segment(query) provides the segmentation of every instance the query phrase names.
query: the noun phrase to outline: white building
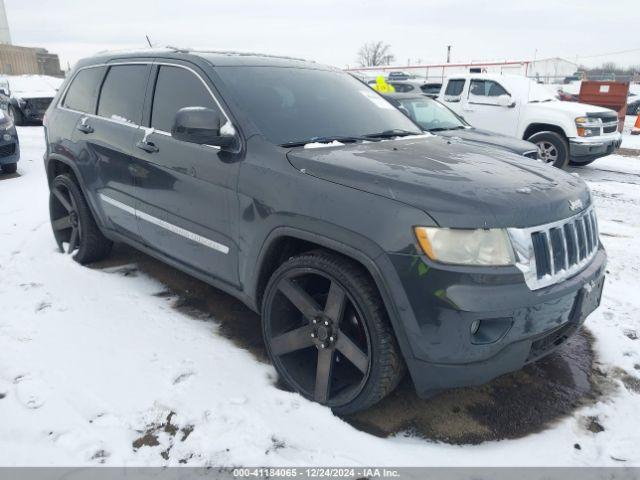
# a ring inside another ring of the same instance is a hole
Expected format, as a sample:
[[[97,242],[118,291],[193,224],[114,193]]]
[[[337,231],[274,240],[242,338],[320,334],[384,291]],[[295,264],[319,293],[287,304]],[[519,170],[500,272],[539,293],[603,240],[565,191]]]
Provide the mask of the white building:
[[[378,75],[385,75],[392,71],[402,71],[419,78],[423,78],[429,81],[442,81],[445,77],[463,73],[502,73],[517,74],[537,79],[546,83],[562,83],[562,79],[573,74],[578,68],[578,64],[561,58],[556,57],[543,59],[514,61],[498,61],[459,63],[432,64],[397,67],[373,67],[351,68],[346,70],[370,77],[374,77]]]

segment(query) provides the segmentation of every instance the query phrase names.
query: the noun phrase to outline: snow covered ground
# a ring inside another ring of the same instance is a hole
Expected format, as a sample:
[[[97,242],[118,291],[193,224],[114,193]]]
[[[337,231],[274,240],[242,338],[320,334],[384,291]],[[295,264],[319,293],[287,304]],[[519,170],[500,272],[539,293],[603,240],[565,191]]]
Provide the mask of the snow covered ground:
[[[625,119],[625,124],[623,132],[623,141],[621,146],[624,148],[640,150],[640,135],[631,135],[631,132],[635,124],[637,117],[627,115]]]
[[[391,465],[465,466],[472,465],[640,465],[640,419],[637,406],[640,399],[640,237],[640,158],[612,155],[578,171],[590,184],[597,204],[602,240],[609,252],[609,272],[602,305],[586,322],[595,337],[596,365],[610,380],[611,389],[592,406],[584,407],[540,433],[521,438],[470,446],[455,446],[402,435],[382,439],[357,430],[322,407],[276,387],[275,370],[222,336],[216,323],[188,316],[171,308],[171,298],[158,294],[167,288],[146,275],[126,276],[113,271],[84,268],[56,250],[48,221],[46,181],[42,166],[43,134],[41,127],[19,128],[23,154],[18,176],[0,177],[0,429],[0,465],[178,465]],[[586,429],[585,418],[594,417],[603,429]]]

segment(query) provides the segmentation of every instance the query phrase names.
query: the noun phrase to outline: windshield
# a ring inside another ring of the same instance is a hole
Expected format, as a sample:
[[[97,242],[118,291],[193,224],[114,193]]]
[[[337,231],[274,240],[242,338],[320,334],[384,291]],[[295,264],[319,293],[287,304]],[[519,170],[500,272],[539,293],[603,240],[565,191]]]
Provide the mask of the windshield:
[[[413,134],[421,133],[419,129],[397,109],[374,91],[348,74],[344,72],[299,68],[263,67],[217,67],[216,71],[223,80],[239,106],[245,111],[268,140],[279,145],[317,141],[321,139],[356,137],[364,137],[384,132],[401,132]]]
[[[418,124],[423,130],[432,131],[438,131],[465,128],[466,124],[453,112],[443,105],[436,101],[426,97],[414,98],[393,99],[399,104],[399,108]]]

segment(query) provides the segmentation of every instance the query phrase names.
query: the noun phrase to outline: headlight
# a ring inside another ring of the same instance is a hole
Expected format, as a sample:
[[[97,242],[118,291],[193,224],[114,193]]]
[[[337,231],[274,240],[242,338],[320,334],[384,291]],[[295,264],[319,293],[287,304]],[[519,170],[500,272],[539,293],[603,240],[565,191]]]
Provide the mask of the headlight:
[[[450,264],[486,266],[502,266],[515,264],[514,252],[506,230],[502,229],[476,229],[472,230],[429,227],[415,227],[414,230],[420,246],[425,254],[433,261]]]
[[[578,135],[583,137],[596,136],[600,135],[600,130],[602,125],[602,121],[600,118],[582,117],[577,117],[575,121],[577,129]]]

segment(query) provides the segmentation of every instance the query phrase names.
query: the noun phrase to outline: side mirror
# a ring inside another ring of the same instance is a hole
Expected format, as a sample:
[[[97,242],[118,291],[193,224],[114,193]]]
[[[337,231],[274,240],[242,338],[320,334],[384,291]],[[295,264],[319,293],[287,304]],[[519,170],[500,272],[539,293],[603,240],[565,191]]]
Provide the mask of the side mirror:
[[[211,109],[200,107],[186,107],[179,110],[176,115],[172,129],[171,135],[178,140],[190,143],[211,145],[226,148],[235,145],[236,141],[235,131],[231,125],[221,125],[222,119],[220,115],[217,111]]]
[[[0,87],[0,93],[6,96],[10,96],[9,91],[3,87]]]
[[[498,97],[497,101],[498,105],[502,107],[511,108],[515,107],[515,102],[513,102],[511,96],[509,95],[503,94]]]

